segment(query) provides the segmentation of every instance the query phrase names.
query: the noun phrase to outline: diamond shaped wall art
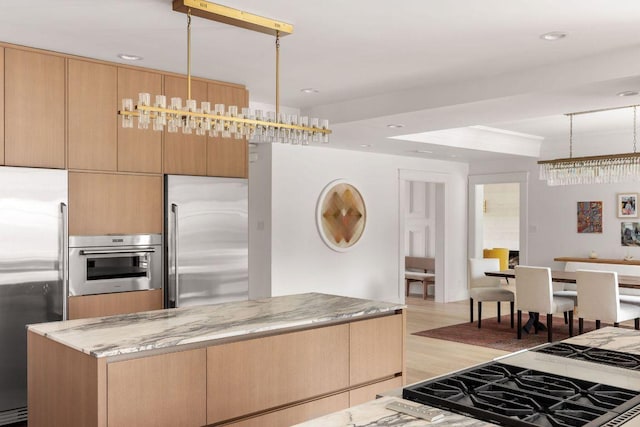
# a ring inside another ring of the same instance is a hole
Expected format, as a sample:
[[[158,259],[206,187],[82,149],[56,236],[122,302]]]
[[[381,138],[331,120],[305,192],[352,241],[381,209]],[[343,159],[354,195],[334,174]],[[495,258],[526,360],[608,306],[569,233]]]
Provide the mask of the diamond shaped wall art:
[[[337,180],[328,184],[323,190],[318,201],[316,216],[320,236],[327,246],[333,250],[341,252],[349,250],[359,241],[364,231],[366,220],[366,210],[364,201],[360,193],[355,187],[344,180]]]

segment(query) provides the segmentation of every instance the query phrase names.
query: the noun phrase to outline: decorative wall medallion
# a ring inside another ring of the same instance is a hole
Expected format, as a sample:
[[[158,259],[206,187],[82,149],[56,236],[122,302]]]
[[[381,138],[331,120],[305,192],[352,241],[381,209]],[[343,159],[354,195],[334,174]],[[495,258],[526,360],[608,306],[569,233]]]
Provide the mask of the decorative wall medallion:
[[[355,245],[359,240],[364,230],[366,221],[366,209],[362,196],[354,186],[342,180],[336,180],[326,186],[319,197],[316,216],[320,235],[325,243],[332,249],[338,251],[346,251]]]

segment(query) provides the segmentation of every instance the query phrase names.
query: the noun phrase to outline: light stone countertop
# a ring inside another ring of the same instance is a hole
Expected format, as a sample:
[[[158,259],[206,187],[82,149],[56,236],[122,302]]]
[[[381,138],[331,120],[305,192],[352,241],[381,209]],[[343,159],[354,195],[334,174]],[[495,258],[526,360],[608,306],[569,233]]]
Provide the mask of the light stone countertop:
[[[392,312],[406,307],[406,305],[317,293],[305,293],[264,299],[226,303],[213,305],[160,310],[123,315],[36,324],[28,326],[28,330],[95,357],[106,357],[204,342],[301,327],[334,323]]]
[[[444,418],[431,422],[396,412],[385,408],[387,404],[395,400],[414,405],[417,403],[390,396],[386,396],[375,400],[305,422],[297,425],[299,427],[374,427],[396,426],[413,427],[434,426],[487,427],[496,425],[479,420],[443,410]]]
[[[595,347],[610,350],[623,352],[640,355],[640,332],[633,329],[609,327],[604,328],[588,332],[588,333],[572,337],[562,341],[566,343],[591,347]]]

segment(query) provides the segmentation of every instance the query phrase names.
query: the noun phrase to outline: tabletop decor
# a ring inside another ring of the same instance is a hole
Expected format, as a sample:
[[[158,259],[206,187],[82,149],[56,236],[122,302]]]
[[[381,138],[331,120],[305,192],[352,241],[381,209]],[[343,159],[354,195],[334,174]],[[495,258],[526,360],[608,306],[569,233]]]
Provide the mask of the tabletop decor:
[[[352,185],[344,180],[337,180],[332,182],[324,188],[319,198],[316,213],[316,218],[320,236],[327,246],[336,251],[346,251],[355,245],[362,236],[366,221],[366,209],[364,201],[359,191]]]
[[[621,193],[617,195],[617,216],[620,218],[638,218],[637,207],[637,193]]]
[[[603,229],[602,224],[602,201],[585,201],[577,203],[577,233],[602,233]]]

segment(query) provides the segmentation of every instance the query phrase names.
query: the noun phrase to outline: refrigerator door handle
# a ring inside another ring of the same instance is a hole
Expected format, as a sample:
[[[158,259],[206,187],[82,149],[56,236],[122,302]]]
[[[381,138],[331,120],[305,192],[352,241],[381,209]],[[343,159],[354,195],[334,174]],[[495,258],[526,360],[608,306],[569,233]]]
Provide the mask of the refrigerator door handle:
[[[69,250],[68,243],[68,207],[66,203],[62,202],[60,204],[60,209],[62,217],[61,238],[61,257],[62,263],[61,267],[62,273],[62,320],[68,320],[68,286],[69,288],[68,259]]]
[[[178,259],[179,241],[178,216],[179,208],[177,204],[171,203],[171,208],[173,223],[172,235],[170,241],[174,242],[173,243],[173,247],[171,253],[173,260],[173,285],[174,307],[179,307],[179,276],[178,267],[179,269]]]

